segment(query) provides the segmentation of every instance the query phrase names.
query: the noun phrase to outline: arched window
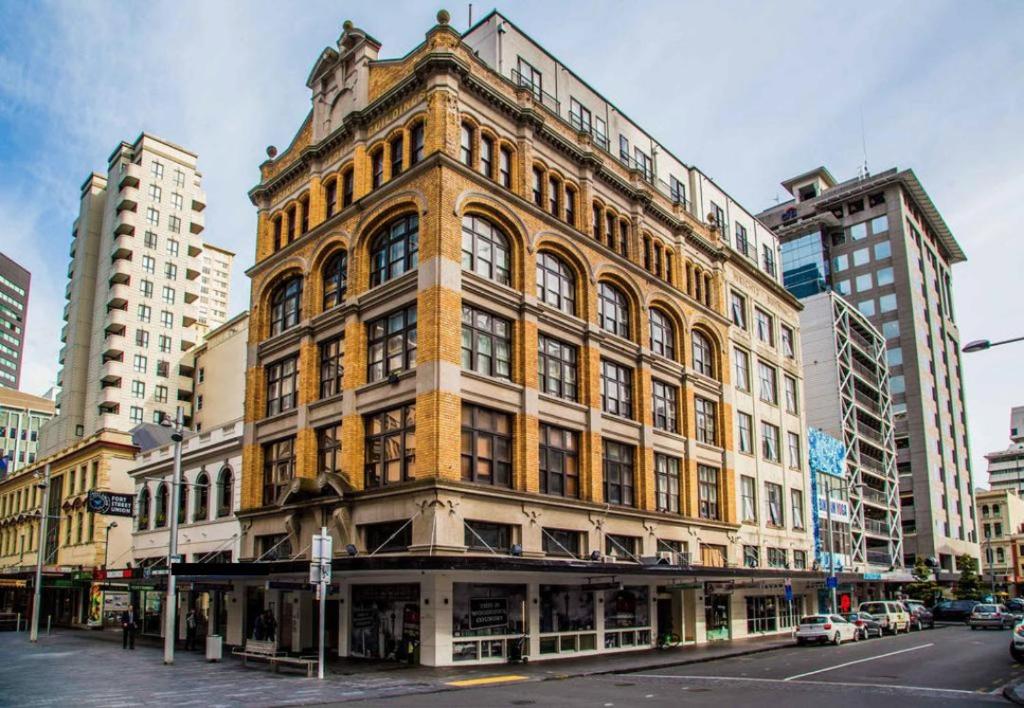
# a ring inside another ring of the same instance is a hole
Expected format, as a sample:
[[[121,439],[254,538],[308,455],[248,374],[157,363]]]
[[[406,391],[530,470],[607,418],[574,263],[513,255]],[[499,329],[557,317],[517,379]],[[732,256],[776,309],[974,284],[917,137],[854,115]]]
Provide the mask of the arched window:
[[[630,327],[628,302],[624,293],[618,288],[606,282],[602,282],[599,287],[599,319],[601,328],[612,333],[625,338],[629,337]]]
[[[574,273],[560,258],[548,252],[542,252],[537,255],[536,275],[537,299],[561,311],[571,315],[575,315],[576,287]]]
[[[275,335],[285,331],[298,324],[301,317],[301,304],[302,282],[301,276],[294,276],[276,287],[271,297],[271,312],[270,335]]]
[[[510,256],[509,241],[503,232],[486,219],[474,216],[465,216],[462,223],[462,264],[463,268],[505,285],[510,284]]]
[[[180,487],[177,513],[179,525],[186,523],[187,515],[189,492],[189,486],[186,480],[183,479]]]
[[[150,520],[151,494],[148,486],[144,486],[141,490],[138,499],[138,530],[145,530],[150,528]]]
[[[650,312],[650,348],[657,355],[670,359],[675,360],[675,333],[673,324],[667,315],[660,310],[652,308]]]
[[[166,483],[162,483],[158,486],[155,498],[156,505],[155,512],[155,528],[162,528],[166,526],[168,521],[169,500],[168,497],[168,488]]]
[[[322,271],[323,285],[323,311],[326,311],[342,303],[347,287],[347,251],[341,250],[332,255],[325,263]]]
[[[195,485],[195,498],[196,502],[194,512],[194,521],[204,521],[208,519],[209,513],[210,485],[209,476],[203,471],[197,478]]]
[[[224,467],[220,472],[217,485],[218,489],[218,496],[217,517],[229,516],[232,512],[233,500],[233,474],[230,467]]]
[[[371,246],[371,288],[398,277],[404,273],[417,267],[418,263],[418,215],[411,214],[395,220],[383,228],[374,239]]]
[[[692,354],[693,368],[702,374],[710,377],[714,377],[714,371],[713,352],[711,344],[708,338],[700,332],[696,330],[692,332]]]
[[[460,129],[460,161],[464,164],[471,167],[473,166],[473,143],[474,131],[472,126],[466,123],[462,123]]]

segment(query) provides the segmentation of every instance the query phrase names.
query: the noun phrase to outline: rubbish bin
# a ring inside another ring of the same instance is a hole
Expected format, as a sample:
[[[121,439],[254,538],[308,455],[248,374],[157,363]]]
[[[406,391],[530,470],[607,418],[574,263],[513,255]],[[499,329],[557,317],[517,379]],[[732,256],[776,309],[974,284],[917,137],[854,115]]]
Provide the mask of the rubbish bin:
[[[222,658],[222,647],[223,639],[221,635],[208,635],[206,638],[206,659],[211,662],[220,661]]]

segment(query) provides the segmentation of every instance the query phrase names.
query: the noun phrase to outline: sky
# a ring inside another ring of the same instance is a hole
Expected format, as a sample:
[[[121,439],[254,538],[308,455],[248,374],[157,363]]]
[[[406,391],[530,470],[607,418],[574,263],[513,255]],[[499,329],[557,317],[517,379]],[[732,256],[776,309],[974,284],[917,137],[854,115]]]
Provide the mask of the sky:
[[[698,166],[754,213],[786,197],[778,182],[822,164],[841,180],[855,176],[866,155],[872,173],[896,166],[915,170],[969,258],[954,268],[954,297],[962,341],[1024,335],[1019,307],[1024,259],[1020,229],[1024,183],[1024,141],[1020,135],[1024,105],[1024,3],[1009,0],[968,3],[938,0],[834,2],[654,2],[510,2],[497,8],[686,162]],[[105,172],[107,158],[119,142],[148,131],[197,152],[207,198],[205,239],[236,252],[230,314],[246,309],[249,291],[245,270],[253,262],[256,213],[247,196],[269,144],[286,147],[311,106],[305,79],[323,47],[334,45],[347,18],[382,42],[382,58],[402,56],[424,38],[442,4],[417,2],[179,0],[174,2],[32,2],[0,0],[0,222],[0,249],[33,272],[22,389],[40,394],[55,382],[68,253],[81,185],[92,171]],[[984,453],[1008,446],[1009,407],[1024,403],[1023,343],[964,356],[972,457],[977,483],[986,482]],[[455,29],[467,29],[468,5],[447,4]],[[476,4],[477,20],[492,7]]]

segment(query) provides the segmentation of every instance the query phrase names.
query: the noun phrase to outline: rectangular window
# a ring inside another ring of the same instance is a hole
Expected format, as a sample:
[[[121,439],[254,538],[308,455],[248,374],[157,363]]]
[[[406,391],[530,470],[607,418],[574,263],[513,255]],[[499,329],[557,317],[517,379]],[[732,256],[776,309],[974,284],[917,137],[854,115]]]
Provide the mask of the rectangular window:
[[[759,388],[759,396],[761,400],[771,404],[777,405],[778,401],[777,380],[777,372],[775,368],[759,360],[758,365],[760,387]]]
[[[753,420],[751,415],[741,412],[737,412],[737,427],[738,435],[737,444],[739,452],[753,454],[752,434]]]
[[[750,378],[749,355],[744,351],[738,348],[734,348],[734,355],[735,385],[737,389],[750,392]]]
[[[794,330],[790,327],[786,325],[780,325],[780,339],[782,351],[787,358],[795,358],[794,335]]]
[[[156,249],[158,246],[158,237],[154,232],[150,231],[145,231],[144,242],[145,247],[152,249]]]
[[[801,459],[800,438],[798,433],[792,432],[787,432],[787,460],[788,466],[794,469],[801,469]]]
[[[148,365],[148,360],[146,356],[139,354],[135,354],[133,362],[133,371],[140,373],[145,373]]]
[[[771,346],[774,346],[774,324],[773,317],[759,308],[754,308],[755,318],[756,335],[759,340]]]
[[[581,556],[581,535],[580,531],[550,528],[542,528],[542,549],[546,555],[577,558]]]
[[[164,167],[162,163],[156,160],[154,160],[151,165],[151,174],[154,179],[162,179],[164,174]]]
[[[181,218],[172,214],[168,218],[168,228],[170,232],[175,233],[181,233]]]
[[[131,406],[130,409],[130,415],[129,413],[130,422],[134,424],[141,424],[143,421],[143,415],[144,413],[143,408],[136,406]]]
[[[135,342],[137,346],[144,348],[148,347],[149,341],[149,334],[147,330],[141,329],[137,329]]]
[[[761,421],[761,427],[762,449],[762,457],[767,461],[780,463],[779,450],[779,428],[776,426],[765,421]]]
[[[604,476],[603,484],[605,501],[610,504],[629,506],[634,506],[634,447],[605,439],[604,444],[603,472]]]
[[[730,294],[731,308],[731,313],[733,324],[740,327],[745,330],[747,329],[747,311],[746,298],[733,290]]]
[[[542,190],[544,173],[541,169],[534,167],[532,171],[532,198],[535,205],[539,207],[543,207],[543,194]]]
[[[461,476],[463,481],[508,487],[512,486],[512,417],[508,414],[473,405],[463,404],[462,409],[461,438]]]
[[[342,427],[341,422],[317,429],[317,474],[331,473],[342,474]]]
[[[493,164],[494,142],[492,138],[482,135],[480,139],[480,172],[490,179],[493,172]]]
[[[295,408],[297,401],[298,357],[290,357],[266,366],[266,378],[267,400],[266,415],[271,416]]]
[[[284,489],[294,477],[295,467],[295,437],[290,437],[263,445],[264,460],[263,489],[263,505],[270,505],[278,501]]]
[[[719,498],[719,469],[699,463],[698,468],[698,490],[699,512],[700,518],[715,520],[720,519]]]
[[[510,150],[502,146],[499,150],[499,181],[504,188],[511,189],[511,169],[512,155]]]
[[[415,474],[415,404],[408,404],[400,407],[366,416],[365,488],[374,488],[395,484],[412,478]]]
[[[155,184],[150,184],[148,189],[148,193],[150,200],[159,203],[162,197],[162,188]]]
[[[538,367],[540,392],[573,401],[577,400],[578,390],[578,355],[576,347],[540,333],[538,340]]]
[[[744,475],[741,478],[741,520],[745,522],[755,523],[757,519],[756,508],[756,480],[752,477]]]
[[[619,147],[619,160],[628,166],[630,163],[630,148],[628,139],[623,135],[620,134]]]
[[[174,304],[176,299],[176,294],[175,289],[169,286],[164,286],[162,289],[162,299],[164,303],[169,304]]]
[[[354,200],[354,169],[350,169],[342,174],[342,209],[352,204]]]
[[[579,484],[578,437],[576,432],[546,424],[541,424],[539,432],[539,455],[540,491],[545,494],[575,498],[579,496]]]
[[[464,520],[464,543],[468,549],[492,552],[508,552],[513,543],[513,529],[511,525],[480,521]]]
[[[147,298],[151,298],[153,294],[153,282],[142,278],[140,282],[140,292],[142,296]]]
[[[792,377],[785,375],[784,380],[785,405],[787,413],[797,414],[798,410],[797,381]]]
[[[368,380],[372,382],[384,379],[393,374],[412,369],[416,364],[417,336],[417,317],[416,304],[404,308],[371,322],[368,326]]]
[[[164,353],[170,353],[172,346],[172,338],[167,335],[158,335],[158,348],[159,352]]]
[[[320,398],[324,399],[341,393],[344,369],[343,362],[343,347],[344,337],[340,336],[323,342],[319,345],[320,355]]]
[[[138,380],[133,380],[131,386],[131,392],[133,397],[137,399],[145,399],[145,382]]]
[[[394,177],[401,174],[403,168],[404,154],[404,146],[402,137],[398,136],[392,140],[390,144],[391,170],[391,176]]]
[[[652,181],[653,176],[652,163],[650,156],[643,151],[638,147],[634,147],[635,168],[640,171],[645,180]]]
[[[565,221],[574,227],[576,223],[576,194],[575,190],[567,185],[565,189],[565,201],[566,205],[565,210]]]
[[[173,238],[169,238],[166,245],[167,247],[167,253],[172,256],[177,257],[179,254],[179,242]]]
[[[742,225],[736,222],[735,227],[735,241],[737,251],[746,256],[749,256],[749,243],[747,229]]]
[[[554,178],[548,178],[548,211],[553,215],[557,217],[560,215],[560,182]]]
[[[652,380],[653,406],[653,423],[655,428],[674,433],[678,433],[678,422],[677,418],[678,404],[678,387],[658,380]]]
[[[154,391],[154,398],[157,403],[168,403],[168,387],[165,385],[156,385]]]
[[[169,370],[170,366],[169,362],[161,360],[156,361],[156,375],[163,378],[169,378]],[[202,399],[201,395],[199,398]]]
[[[412,524],[407,520],[396,521],[368,524],[362,526],[366,548],[369,553],[380,552],[394,552],[405,551],[412,543]]]
[[[177,265],[169,262],[165,264],[165,277],[170,280],[176,280],[177,276]]]
[[[512,326],[509,321],[468,305],[462,304],[461,356],[463,369],[491,377],[510,379],[511,375]]]
[[[792,524],[794,529],[804,529],[804,511],[803,494],[802,490],[796,489],[791,489],[791,514]]]
[[[787,553],[786,549],[770,547],[767,550],[767,560],[769,568],[788,568]]]
[[[146,216],[147,223],[153,226],[158,226],[160,219],[160,212],[156,209],[152,207],[147,207]]]
[[[460,126],[460,161],[465,165],[472,167],[474,155],[474,147],[473,143],[474,135],[474,130],[468,124],[464,123]]]
[[[148,255],[143,255],[141,261],[142,267],[145,272],[151,274],[155,274],[155,268],[156,262],[154,258]]]
[[[543,96],[543,74],[526,61],[519,56],[517,66],[517,73],[519,85],[530,89],[536,100],[541,101]]]
[[[607,360],[602,360],[601,378],[602,388],[601,399],[603,412],[630,418],[632,417],[632,369]]]
[[[570,124],[579,131],[590,133],[592,128],[592,113],[574,98],[570,98]]]
[[[166,310],[161,310],[161,325],[165,328],[173,328],[174,324],[174,320],[173,313]]]
[[[680,513],[680,459],[660,453],[655,453],[656,492],[656,507],[658,511],[670,513]]]
[[[697,441],[712,445],[718,445],[716,420],[717,418],[717,406],[715,402],[699,397],[695,397],[694,401],[695,407]]]
[[[765,494],[767,525],[771,527],[780,528],[784,527],[784,519],[782,491],[781,485],[769,482],[765,482]]]
[[[424,147],[424,122],[419,122],[411,128],[410,133],[411,151],[410,162],[414,165],[418,163],[423,159]]]
[[[763,262],[763,270],[769,275],[773,277],[777,275],[775,252],[773,246],[769,244],[762,244]]]
[[[384,158],[383,147],[374,152],[371,156],[372,182],[372,188],[376,189],[382,185],[384,176]]]
[[[621,558],[633,560],[637,560],[636,553],[640,540],[638,537],[613,534],[605,534],[605,555],[614,558]]]

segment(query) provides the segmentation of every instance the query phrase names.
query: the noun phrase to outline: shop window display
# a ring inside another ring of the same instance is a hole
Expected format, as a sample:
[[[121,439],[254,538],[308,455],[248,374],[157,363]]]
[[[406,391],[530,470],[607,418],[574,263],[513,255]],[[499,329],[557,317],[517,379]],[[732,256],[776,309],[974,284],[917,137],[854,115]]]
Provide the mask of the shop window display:
[[[553,654],[597,650],[597,641],[595,623],[594,592],[579,586],[541,585],[540,590],[540,654]]]
[[[651,641],[649,591],[645,586],[626,586],[622,590],[605,592],[604,606],[605,631],[604,636],[605,648],[609,649],[649,645]]]
[[[526,631],[523,622],[527,600],[526,585],[497,584],[454,583],[452,609],[453,661],[460,662],[490,659],[504,659],[509,656],[511,645],[520,641]]]
[[[418,662],[418,648],[420,637],[420,589],[418,583],[406,584],[378,585],[356,585],[352,586],[351,645],[351,655],[357,657]]]

